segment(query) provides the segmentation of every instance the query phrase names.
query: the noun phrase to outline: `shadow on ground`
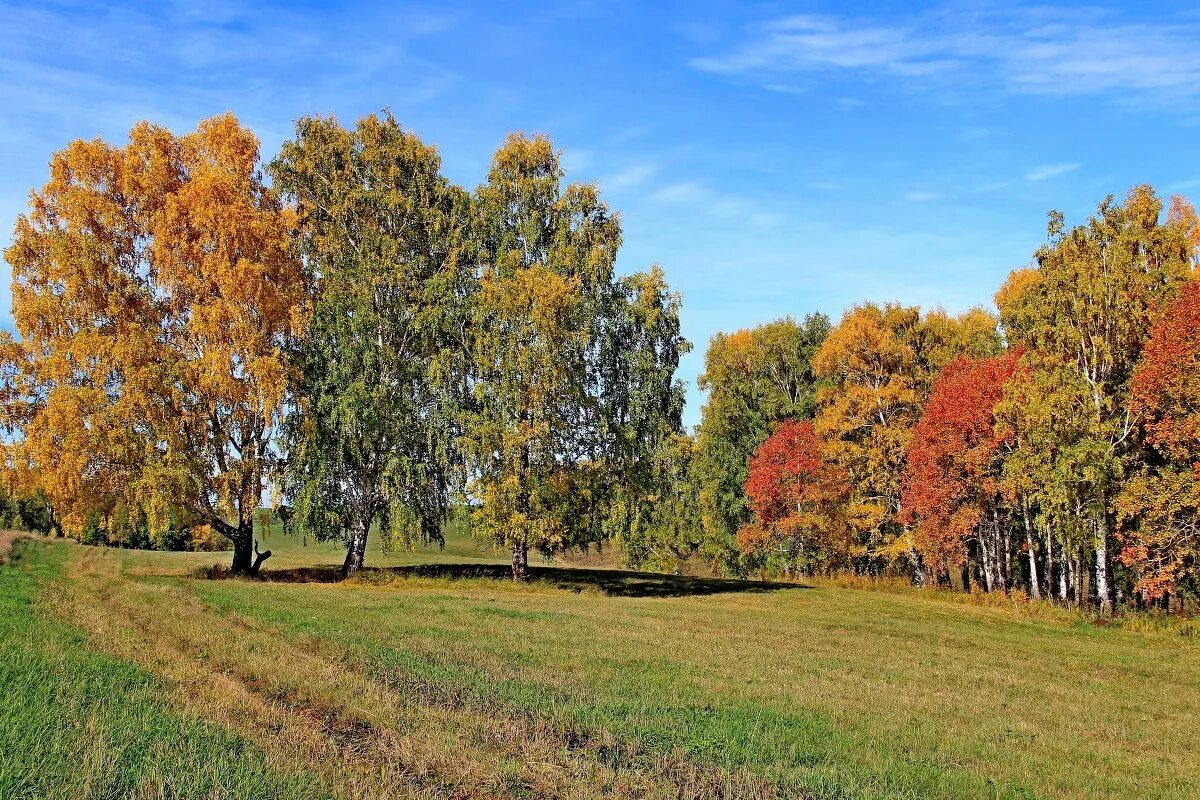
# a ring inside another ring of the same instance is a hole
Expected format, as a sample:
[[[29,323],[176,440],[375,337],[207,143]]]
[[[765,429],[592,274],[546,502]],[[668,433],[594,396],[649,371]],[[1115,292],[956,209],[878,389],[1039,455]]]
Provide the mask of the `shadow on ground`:
[[[801,584],[671,575],[620,570],[529,566],[531,581],[570,591],[598,591],[611,597],[667,597],[698,596],[737,592],[760,593],[788,589],[811,588]],[[395,579],[417,578],[511,580],[510,567],[502,564],[446,563],[391,567],[365,567],[354,580],[382,584]],[[298,583],[333,583],[341,580],[341,570],[337,565],[264,571],[263,579],[273,582]]]

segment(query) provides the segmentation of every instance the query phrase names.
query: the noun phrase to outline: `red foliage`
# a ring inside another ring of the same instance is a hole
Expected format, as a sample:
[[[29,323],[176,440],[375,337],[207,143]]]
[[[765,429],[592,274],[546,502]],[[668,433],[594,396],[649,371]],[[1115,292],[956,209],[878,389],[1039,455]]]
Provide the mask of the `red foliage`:
[[[965,557],[965,543],[1000,492],[999,480],[1000,460],[998,452],[1006,437],[996,432],[995,409],[1003,396],[1004,385],[1016,372],[1021,352],[1014,350],[1002,356],[984,359],[958,358],[947,365],[934,383],[928,402],[909,442],[903,492],[901,519],[906,525],[915,525],[914,544],[928,562],[938,566],[962,565]]]
[[[1200,461],[1200,281],[1194,280],[1184,285],[1178,296],[1165,307],[1155,322],[1132,381],[1132,405],[1135,411],[1146,419],[1146,429],[1150,440],[1176,459],[1191,462]]]
[[[756,523],[743,527],[738,534],[739,547],[746,552],[756,551],[782,539],[790,539],[814,547],[844,548],[845,544],[838,536],[844,527],[840,522],[840,513],[845,504],[848,488],[844,474],[825,457],[823,443],[810,421],[799,422],[790,420],[780,423],[750,459],[748,476],[744,489]]]
[[[798,422],[789,420],[780,423],[751,458],[745,489],[750,509],[761,522],[772,522],[788,515],[794,503],[793,494],[809,478],[817,473],[822,463],[821,443],[810,421]]]
[[[1196,578],[1200,563],[1200,282],[1192,281],[1184,285],[1177,297],[1165,306],[1153,325],[1131,382],[1131,408],[1143,421],[1148,440],[1166,457],[1154,469],[1133,478],[1117,501],[1122,549],[1118,558],[1137,573],[1136,589],[1150,600],[1175,591],[1185,578]]]

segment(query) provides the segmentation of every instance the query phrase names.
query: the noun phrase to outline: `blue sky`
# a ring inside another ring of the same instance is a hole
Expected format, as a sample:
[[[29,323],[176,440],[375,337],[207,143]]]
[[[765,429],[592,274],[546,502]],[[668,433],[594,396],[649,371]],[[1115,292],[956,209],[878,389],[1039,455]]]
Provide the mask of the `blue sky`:
[[[697,422],[700,399],[694,380],[711,333],[821,309],[835,319],[858,300],[895,300],[958,311],[990,300],[1009,269],[1023,265],[1044,236],[1045,213],[1055,207],[1078,221],[1105,196],[1148,181],[1165,193],[1200,193],[1200,14],[1192,3],[1015,5],[990,3],[659,3],[605,2],[471,3],[231,3],[0,3],[0,244],[6,244],[31,187],[44,182],[49,154],[77,136],[122,140],[133,122],[146,118],[184,132],[204,117],[230,109],[257,131],[270,158],[302,114],[333,113],[346,122],[384,107],[442,151],[447,176],[469,187],[482,181],[491,154],[510,130],[547,133],[562,150],[570,179],[598,182],[611,205],[623,213],[625,243],[619,265],[626,272],[658,262],[684,297],[684,332],[697,345],[682,371],[691,388],[687,422]],[[0,299],[0,324],[10,325],[6,281]]]

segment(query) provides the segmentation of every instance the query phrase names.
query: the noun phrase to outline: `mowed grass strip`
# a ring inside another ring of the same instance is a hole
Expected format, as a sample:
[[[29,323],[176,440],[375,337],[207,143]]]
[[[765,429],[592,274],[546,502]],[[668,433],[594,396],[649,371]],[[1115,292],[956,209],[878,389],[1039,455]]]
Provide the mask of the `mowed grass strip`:
[[[145,671],[88,647],[83,637],[48,614],[39,601],[47,587],[63,577],[67,549],[3,535],[0,550],[16,545],[7,563],[0,564],[0,798],[7,800],[78,800],[82,798],[280,798],[284,800],[315,800],[329,796],[314,780],[276,770],[243,739],[216,726],[171,711],[166,686]]]
[[[220,720],[264,749],[347,785],[357,769],[393,770],[387,781],[364,777],[350,796],[369,796],[381,785],[428,796],[913,797],[1200,797],[1198,757],[1190,742],[1198,720],[1200,664],[1196,642],[1176,635],[1097,628],[1074,616],[1045,620],[1010,608],[977,607],[928,594],[862,591],[836,587],[715,593],[713,583],[585,571],[553,572],[528,587],[479,578],[438,578],[487,573],[496,559],[464,542],[451,542],[456,559],[443,552],[387,555],[387,563],[439,562],[444,565],[374,572],[346,585],[193,580],[181,577],[222,556],[104,551],[61,545],[81,556],[69,586],[85,588],[75,600],[104,607],[125,633],[106,637],[98,620],[85,621],[95,638],[119,642],[171,641],[169,664],[143,661],[190,697],[204,681],[229,680],[244,693],[232,701],[190,700],[198,715]],[[341,556],[335,548],[301,548],[295,539],[272,540],[289,581],[308,573],[323,576]],[[290,725],[301,733],[278,737]]]
[[[249,616],[303,640],[336,642],[353,654],[368,674],[403,691],[431,693],[444,701],[505,714],[527,714],[582,731],[599,731],[642,749],[677,752],[728,771],[750,770],[783,790],[825,797],[1109,797],[1188,798],[1200,796],[1200,751],[1192,745],[1200,717],[1200,650],[1194,641],[1167,633],[1139,633],[1023,616],[1010,610],[967,605],[930,594],[873,592],[832,587],[667,597],[614,597],[595,592],[568,592],[547,583],[517,588],[494,580],[394,579],[377,572],[358,584],[335,585],[197,581],[193,590],[219,613]]]
[[[143,568],[141,554],[63,544],[50,545],[69,554],[67,579],[59,582],[54,603],[61,617],[86,630],[91,644],[138,663],[176,688],[172,700],[188,713],[219,723],[257,745],[272,761],[312,773],[339,798],[445,797],[700,798],[771,798],[779,796],[772,784],[748,775],[690,761],[678,753],[658,753],[643,759],[610,737],[581,737],[538,715],[488,713],[430,700],[429,696],[400,690],[355,668],[354,659],[335,640],[285,635],[279,629],[234,613],[215,613],[188,591],[190,583],[125,573],[124,567]]]

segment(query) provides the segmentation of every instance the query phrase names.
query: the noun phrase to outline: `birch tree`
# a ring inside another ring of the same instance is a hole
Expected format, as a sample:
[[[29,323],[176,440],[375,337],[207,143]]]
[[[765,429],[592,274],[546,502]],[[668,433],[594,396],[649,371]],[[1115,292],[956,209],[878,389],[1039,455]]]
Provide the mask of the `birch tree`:
[[[799,323],[788,316],[753,328],[714,335],[705,356],[705,369],[699,378],[699,387],[707,392],[696,437],[694,469],[699,491],[705,538],[701,550],[713,564],[736,572],[745,570],[738,557],[747,551],[738,547],[735,537],[739,529],[752,520],[744,489],[749,473],[749,460],[780,420],[810,418],[816,406],[817,381],[810,361],[830,331],[830,320],[822,314],[812,314]]]
[[[9,358],[10,395],[24,406],[16,458],[37,475],[65,531],[78,536],[90,516],[110,514],[120,502],[145,514],[151,528],[164,529],[174,511],[181,510],[233,542],[233,572],[254,573],[268,553],[258,553],[253,531],[255,512],[279,462],[274,442],[286,407],[287,367],[283,351],[303,333],[308,312],[306,281],[290,235],[296,219],[260,177],[257,139],[230,114],[203,121],[195,132],[180,136],[145,122],[134,127],[124,148],[98,140],[74,142],[52,157],[48,184],[32,194],[28,213],[18,218],[13,243],[4,254],[13,269],[14,318],[21,352]]]
[[[486,183],[477,190],[478,284],[473,303],[472,382],[470,420],[464,441],[470,457],[473,528],[480,538],[511,549],[513,579],[526,580],[530,547],[546,555],[603,538],[617,498],[631,499],[622,487],[639,483],[638,463],[678,430],[682,396],[673,371],[686,344],[678,334],[678,299],[668,294],[660,272],[618,280],[613,270],[621,239],[619,220],[602,201],[595,186],[563,183],[558,155],[547,138],[512,135],[496,154]]]
[[[349,577],[363,566],[368,533],[376,523],[385,537],[440,542],[454,487],[461,487],[462,464],[456,445],[466,372],[467,231],[469,206],[467,194],[441,176],[439,154],[387,115],[365,117],[350,131],[331,118],[306,118],[299,121],[295,139],[287,143],[271,168],[277,184],[298,208],[301,248],[316,301],[307,337],[297,351],[298,400],[288,427],[289,489],[295,504],[295,530],[320,540],[341,539],[347,548],[342,574]]]
[[[1190,225],[1180,217],[1162,219],[1162,203],[1149,186],[1138,186],[1120,204],[1108,197],[1088,223],[1067,229],[1061,214],[1051,213],[1048,243],[1036,253],[1037,270],[1015,274],[1000,295],[1002,319],[1011,339],[1026,345],[1023,363],[1039,377],[1052,402],[1048,411],[1058,417],[1080,419],[1080,429],[1071,442],[1060,442],[1055,468],[1064,472],[1074,491],[1075,515],[1085,517],[1097,603],[1103,611],[1111,610],[1113,599],[1111,550],[1115,496],[1137,455],[1137,420],[1129,400],[1131,378],[1157,310],[1191,273]]]

